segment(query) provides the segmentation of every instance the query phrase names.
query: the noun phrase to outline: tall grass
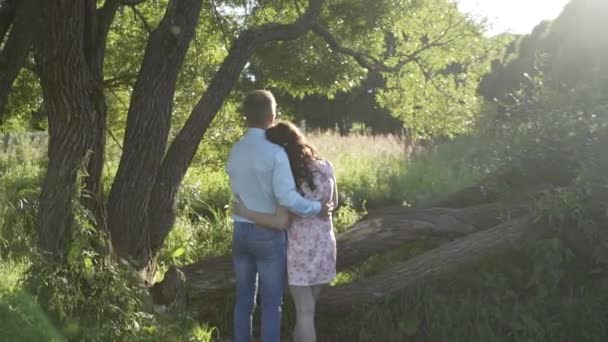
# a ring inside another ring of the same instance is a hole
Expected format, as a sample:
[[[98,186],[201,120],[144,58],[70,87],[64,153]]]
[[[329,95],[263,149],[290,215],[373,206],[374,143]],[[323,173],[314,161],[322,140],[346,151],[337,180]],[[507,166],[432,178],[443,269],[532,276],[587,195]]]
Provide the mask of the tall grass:
[[[470,138],[460,138],[429,147],[428,151],[412,155],[408,155],[405,141],[396,136],[385,136],[353,135],[345,137],[327,133],[311,135],[309,139],[322,156],[330,160],[334,166],[340,194],[346,202],[359,210],[380,208],[385,206],[405,204],[410,205],[433,195],[456,190],[471,184],[478,180],[481,174],[472,157],[472,142]]]
[[[26,257],[31,250],[33,237],[35,232],[35,220],[41,177],[45,163],[44,158],[44,150],[38,141],[27,138],[21,139],[12,136],[9,144],[0,147],[0,259]]]

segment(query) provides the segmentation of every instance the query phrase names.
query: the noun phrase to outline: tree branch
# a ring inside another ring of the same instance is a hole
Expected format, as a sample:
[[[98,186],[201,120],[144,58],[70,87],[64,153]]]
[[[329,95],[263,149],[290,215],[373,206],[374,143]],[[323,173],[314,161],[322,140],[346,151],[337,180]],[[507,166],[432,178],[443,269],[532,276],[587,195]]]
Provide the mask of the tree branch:
[[[132,6],[139,4],[147,0],[118,0],[119,3],[123,5]]]
[[[4,41],[5,36],[14,19],[15,10],[14,0],[3,0],[0,5],[0,42]]]
[[[361,66],[369,71],[378,70],[379,65],[379,61],[372,57],[368,55],[343,46],[329,31],[329,30],[318,23],[313,26],[312,31],[324,40],[329,45],[331,49],[339,53],[347,55],[353,57],[357,62]]]
[[[321,12],[324,0],[309,0],[309,5],[305,13],[299,17],[296,21],[290,24],[280,24],[270,23],[253,30],[257,36],[258,44],[262,45],[272,41],[291,40],[296,39],[314,26]]]
[[[339,40],[331,34],[329,30],[318,22],[312,28],[313,32],[323,39],[329,45],[331,49],[339,53],[351,56],[362,67],[369,71],[390,72],[394,72],[400,69],[407,64],[418,61],[421,54],[429,49],[444,46],[449,44],[459,37],[456,36],[444,41],[443,40],[452,30],[462,24],[465,20],[463,19],[455,23],[450,23],[442,32],[439,36],[432,41],[427,41],[418,49],[410,53],[401,55],[401,59],[394,65],[387,65],[378,59],[370,55],[343,46]]]
[[[138,268],[146,267],[149,260],[148,233],[148,205],[153,186],[164,155],[171,126],[172,107],[178,75],[190,43],[195,34],[195,30],[201,12],[202,0],[180,0],[169,2],[163,18],[158,26],[149,36],[141,66],[133,90],[127,117],[127,125],[124,137],[123,150],[120,162],[108,201],[108,227],[114,239],[114,245],[118,254],[122,257],[133,260]]]
[[[109,31],[114,18],[116,12],[119,6],[119,2],[115,0],[106,0],[104,4],[101,8],[97,10],[98,23],[97,38],[106,37]]]
[[[0,120],[2,119],[6,103],[13,83],[19,72],[23,67],[29,54],[32,43],[40,25],[40,17],[38,14],[39,5],[37,0],[21,0],[15,10],[15,15],[10,34],[4,48],[0,53]]]
[[[130,6],[131,9],[136,17],[140,19],[148,33],[150,34],[152,33],[152,29],[145,17],[135,6]]]
[[[122,85],[128,85],[126,84],[131,83],[137,78],[137,74],[132,72],[124,72],[113,77],[106,79],[103,81],[104,87],[109,88],[115,88]]]
[[[222,36],[225,46],[226,49],[229,50],[230,46],[228,38],[228,32],[225,26],[221,16],[218,10],[216,5],[215,0],[211,0],[211,5],[213,9],[214,15],[216,18],[219,27],[222,33]]]

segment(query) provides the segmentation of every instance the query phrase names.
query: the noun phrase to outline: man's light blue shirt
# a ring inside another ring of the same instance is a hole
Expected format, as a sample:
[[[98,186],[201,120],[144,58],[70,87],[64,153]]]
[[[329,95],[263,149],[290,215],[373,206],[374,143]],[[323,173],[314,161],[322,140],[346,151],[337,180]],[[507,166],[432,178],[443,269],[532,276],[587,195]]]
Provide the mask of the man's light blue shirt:
[[[272,214],[276,212],[277,203],[284,206],[291,212],[301,216],[315,216],[321,211],[321,202],[311,201],[304,198],[297,192],[295,183],[286,152],[283,148],[268,141],[265,136],[265,130],[256,128],[249,128],[243,138],[234,145],[228,158],[227,169],[230,179],[231,189],[234,195],[238,195],[242,200],[247,208],[253,211]],[[233,220],[243,222],[251,222],[250,220],[234,215]]]

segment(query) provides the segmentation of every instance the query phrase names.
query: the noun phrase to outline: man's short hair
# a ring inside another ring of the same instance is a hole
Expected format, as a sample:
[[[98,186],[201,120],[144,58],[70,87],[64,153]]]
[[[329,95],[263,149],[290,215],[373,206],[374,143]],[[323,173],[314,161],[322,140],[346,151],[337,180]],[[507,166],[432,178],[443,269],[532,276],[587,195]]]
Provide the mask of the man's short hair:
[[[247,94],[243,101],[243,111],[249,125],[260,125],[265,124],[268,120],[275,113],[276,107],[276,102],[272,92],[265,90],[254,90]]]

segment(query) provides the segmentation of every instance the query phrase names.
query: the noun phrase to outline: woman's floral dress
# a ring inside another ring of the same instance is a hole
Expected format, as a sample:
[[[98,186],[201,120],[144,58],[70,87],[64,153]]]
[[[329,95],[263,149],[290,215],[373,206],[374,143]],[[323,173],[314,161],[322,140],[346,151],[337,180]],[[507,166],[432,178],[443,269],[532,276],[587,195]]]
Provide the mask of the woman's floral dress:
[[[309,286],[329,283],[336,277],[336,241],[331,218],[325,220],[318,217],[295,217],[288,231],[287,269],[289,285],[302,286]],[[333,168],[330,162],[322,159],[314,162],[312,166],[315,189],[311,190],[307,184],[301,185],[300,189],[305,198],[317,201],[330,201],[335,190],[335,180]]]

